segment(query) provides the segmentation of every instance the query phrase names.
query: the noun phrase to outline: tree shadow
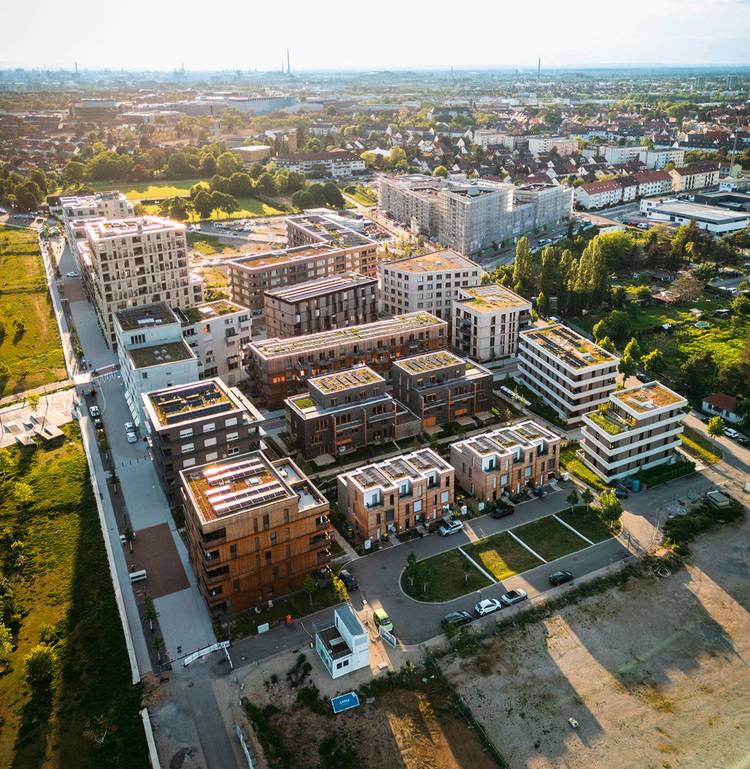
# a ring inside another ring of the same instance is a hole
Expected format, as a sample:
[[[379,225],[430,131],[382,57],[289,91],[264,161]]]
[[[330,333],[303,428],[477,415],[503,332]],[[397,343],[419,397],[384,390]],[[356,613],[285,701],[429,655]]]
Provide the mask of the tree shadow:
[[[10,769],[33,769],[44,766],[47,751],[48,741],[52,727],[50,720],[53,710],[53,691],[49,688],[43,688],[34,692],[23,708],[21,714],[21,720],[14,747],[14,758]]]

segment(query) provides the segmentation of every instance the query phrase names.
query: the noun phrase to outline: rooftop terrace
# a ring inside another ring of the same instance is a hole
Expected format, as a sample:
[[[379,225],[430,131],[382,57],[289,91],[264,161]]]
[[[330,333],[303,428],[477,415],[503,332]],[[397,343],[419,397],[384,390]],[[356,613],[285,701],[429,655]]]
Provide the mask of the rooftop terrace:
[[[555,440],[557,436],[553,433],[532,420],[528,420],[511,426],[501,428],[454,444],[458,449],[467,449],[483,456],[495,453],[507,453],[519,447],[526,448],[536,445],[541,441]]]
[[[275,338],[253,342],[249,349],[255,349],[264,357],[270,357],[304,353],[329,346],[373,339],[387,335],[423,331],[428,328],[446,327],[447,323],[426,312],[414,312],[367,324],[284,339]]]
[[[460,289],[463,297],[455,300],[454,304],[460,304],[479,312],[486,313],[513,308],[530,308],[531,302],[505,287],[498,284],[488,284],[481,286]]]
[[[150,346],[133,349],[129,349],[127,353],[133,362],[134,368],[138,369],[182,361],[196,357],[185,342],[181,340],[176,342],[166,342]]]
[[[152,408],[151,412],[158,420],[160,426],[170,426],[184,422],[237,410],[244,405],[234,401],[227,386],[219,379],[210,379],[149,393],[144,396]]]
[[[295,303],[335,292],[348,290],[367,285],[375,286],[378,279],[365,276],[358,273],[348,272],[314,280],[270,290],[266,292],[267,295],[285,302]]]
[[[153,216],[141,216],[116,219],[92,220],[86,224],[86,232],[93,241],[109,238],[133,236],[167,230],[185,232],[185,225],[169,219]]]
[[[394,361],[394,365],[412,374],[426,373],[450,366],[463,365],[465,360],[452,353],[444,350],[441,350]]]
[[[659,382],[653,380],[652,382],[612,393],[611,399],[627,407],[638,414],[643,414],[655,409],[685,404],[685,398]]]
[[[237,312],[243,311],[248,312],[246,308],[228,300],[222,299],[203,303],[177,311],[182,314],[188,322],[195,323]]]
[[[355,387],[359,387],[384,381],[384,378],[367,366],[362,366],[350,370],[342,371],[324,375],[313,378],[308,381],[308,385],[317,389],[324,394],[331,394],[339,392]]]
[[[579,369],[606,363],[616,363],[618,358],[594,343],[562,324],[553,324],[545,327],[536,328],[521,332],[521,337],[543,348],[546,353],[572,368]]]
[[[160,302],[158,303],[125,309],[116,313],[116,319],[123,330],[128,331],[155,325],[171,323],[178,323],[179,321],[175,314],[166,303]]]
[[[349,248],[360,245],[374,244],[376,241],[323,215],[309,214],[287,218],[287,223],[304,230],[313,236],[320,238],[322,242],[329,243],[339,248]]]
[[[384,262],[382,267],[410,273],[424,273],[437,271],[460,270],[481,270],[480,265],[453,251],[447,249],[391,262]]]
[[[252,254],[235,258],[230,261],[245,270],[258,270],[286,263],[293,263],[330,255],[342,249],[323,243],[318,245],[306,245],[290,248],[279,249],[258,254]]]
[[[364,466],[345,475],[365,490],[377,487],[393,487],[399,480],[410,479],[414,481],[424,479],[433,471],[443,471],[450,470],[451,466],[438,455],[430,449],[423,449],[413,453],[385,460],[381,462]]]

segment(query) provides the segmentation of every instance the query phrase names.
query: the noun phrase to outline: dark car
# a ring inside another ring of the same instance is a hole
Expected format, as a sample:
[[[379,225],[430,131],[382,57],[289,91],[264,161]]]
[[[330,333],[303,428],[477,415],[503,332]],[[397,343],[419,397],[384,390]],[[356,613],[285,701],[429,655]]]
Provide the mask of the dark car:
[[[100,417],[96,417],[93,422],[95,429],[99,430],[103,429],[104,426],[102,421]]]
[[[349,592],[358,590],[359,585],[355,577],[346,569],[342,569],[339,573],[338,576],[342,581]]]
[[[628,498],[629,494],[628,490],[622,487],[616,487],[614,491],[617,498],[622,499]]]
[[[472,616],[466,611],[461,610],[447,613],[441,620],[441,624],[445,627],[451,626],[452,627],[459,627],[472,621]]]
[[[559,570],[549,575],[548,580],[552,586],[557,586],[568,582],[573,580],[574,576],[572,572],[565,570]]]
[[[513,514],[515,509],[512,504],[500,503],[492,510],[491,515],[492,519],[497,519],[505,517]]]

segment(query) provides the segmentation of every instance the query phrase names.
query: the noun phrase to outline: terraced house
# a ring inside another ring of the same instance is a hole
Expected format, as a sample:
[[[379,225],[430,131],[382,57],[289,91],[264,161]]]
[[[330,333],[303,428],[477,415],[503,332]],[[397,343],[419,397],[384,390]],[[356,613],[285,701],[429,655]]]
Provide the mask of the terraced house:
[[[330,546],[331,528],[328,516],[329,505],[326,499],[290,458],[283,458],[272,462],[263,452],[259,451],[181,471],[180,480],[185,510],[185,526],[189,555],[201,591],[211,610],[235,612],[262,605],[269,601],[299,590],[307,578],[330,568]]]
[[[368,324],[286,339],[274,338],[252,342],[246,349],[245,363],[249,374],[249,382],[253,399],[273,408],[281,407],[286,397],[303,392],[309,379],[327,373],[351,369],[359,365],[369,366],[389,380],[393,361],[408,356],[445,348],[448,340],[447,323],[426,312],[418,312],[398,316]]]
[[[334,456],[385,441],[417,435],[421,429],[421,421],[417,416],[387,393],[385,379],[366,365],[309,379],[307,395],[294,396],[285,400],[286,417],[290,433],[294,436],[298,450],[308,459],[327,454]]]
[[[556,475],[559,465],[560,437],[531,419],[508,427],[504,427],[469,439],[451,444],[450,462],[455,469],[456,482],[468,493],[483,501],[495,500],[504,495],[514,495],[520,493],[524,488],[541,486]]]
[[[522,331],[519,338],[519,375],[523,383],[551,406],[570,427],[580,424],[584,414],[607,400],[610,394],[615,389],[618,358],[563,324],[554,324]]]
[[[493,377],[490,371],[471,361],[465,360],[448,351],[442,350],[395,361],[392,370],[393,395],[420,418],[423,430],[433,427],[458,421],[489,409],[491,400]]]
[[[448,510],[454,499],[454,468],[431,449],[423,449],[415,452],[362,467],[338,477],[338,499],[339,509],[364,539],[372,538],[379,540],[386,531],[400,532],[434,520]]]
[[[649,383],[611,393],[608,402],[584,415],[581,446],[583,461],[606,482],[616,481],[646,469],[674,461],[675,450],[681,443],[684,415],[687,400],[659,382],[653,381]]]

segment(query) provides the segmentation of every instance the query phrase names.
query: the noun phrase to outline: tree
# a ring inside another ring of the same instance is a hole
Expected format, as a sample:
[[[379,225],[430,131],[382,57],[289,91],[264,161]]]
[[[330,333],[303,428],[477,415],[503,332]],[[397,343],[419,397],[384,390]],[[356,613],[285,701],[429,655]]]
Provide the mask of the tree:
[[[206,153],[201,157],[200,166],[200,175],[206,177],[210,177],[217,173],[217,164],[216,159],[211,153]]]
[[[623,511],[620,501],[614,491],[606,491],[599,496],[599,509],[601,517],[611,525],[616,524],[619,520]]]
[[[40,395],[36,393],[30,393],[26,398],[27,404],[33,413],[37,412],[40,400]]]
[[[13,647],[12,633],[6,625],[0,622],[0,663],[5,665],[9,662]]]
[[[133,543],[135,539],[135,534],[133,530],[130,526],[126,526],[126,527],[123,533],[124,539],[128,543],[129,547],[129,552],[132,553],[133,551]]]
[[[726,424],[724,419],[719,416],[715,416],[708,421],[706,428],[709,435],[715,438],[724,436],[726,431]]]
[[[223,152],[216,160],[216,168],[218,174],[225,177],[229,177],[234,173],[240,171],[241,167],[241,163],[234,153],[230,152]]]
[[[630,341],[628,342],[623,351],[625,356],[630,356],[634,361],[640,359],[642,355],[641,350],[637,341],[634,337],[631,337]]]
[[[465,582],[465,586],[468,582],[468,578],[473,567],[471,563],[466,558],[462,558],[462,565],[464,576]]]
[[[616,348],[614,343],[607,335],[598,341],[599,346],[605,350],[611,353],[615,353]]]
[[[542,290],[537,294],[536,302],[536,306],[538,310],[541,314],[546,316],[549,311],[549,301],[547,297]]]
[[[673,283],[670,290],[674,297],[681,302],[697,300],[702,294],[705,286],[703,281],[687,273],[679,276]]]
[[[162,658],[162,653],[164,649],[165,645],[162,636],[156,636],[153,640],[155,651],[156,649],[158,663],[161,664]]]
[[[158,619],[159,613],[156,609],[152,598],[148,595],[146,595],[144,603],[145,607],[145,617],[149,623],[150,630],[153,634],[154,627],[153,623]]]
[[[195,210],[201,219],[209,218],[214,208],[214,206],[212,194],[203,189],[201,189],[195,196],[193,200],[193,205]]]
[[[315,580],[312,576],[308,576],[302,584],[302,588],[306,594],[307,592],[309,599],[311,607],[313,603],[313,595],[317,589],[318,586]]]
[[[412,550],[407,557],[404,573],[410,583],[411,588],[413,589],[415,580],[417,576],[417,561],[416,556]]]
[[[345,202],[340,190],[336,184],[332,182],[326,182],[324,185],[326,205],[336,208],[342,208],[345,206]]]
[[[433,177],[439,177],[444,178],[448,176],[448,171],[446,167],[442,165],[437,165],[433,171]]]
[[[581,494],[581,499],[588,507],[595,497],[589,488],[585,488]]]
[[[18,505],[22,507],[25,507],[33,502],[34,496],[32,487],[28,483],[21,481],[15,482],[13,496]]]
[[[684,388],[689,397],[697,400],[713,390],[713,386],[718,372],[718,368],[709,349],[693,354],[681,365],[680,369],[683,379]]]
[[[54,678],[57,666],[57,654],[53,647],[43,642],[34,646],[24,659],[26,681],[32,689],[48,690]]]
[[[566,501],[573,507],[577,505],[579,501],[579,496],[577,491],[574,487],[568,496],[567,495]]]
[[[630,355],[624,354],[618,366],[618,371],[622,374],[625,379],[627,379],[634,375],[637,367],[636,361]]]
[[[750,314],[750,298],[744,295],[737,295],[730,303],[730,308],[735,315],[743,315]]]
[[[345,584],[338,576],[334,575],[332,580],[332,584],[337,598],[340,602],[347,602],[349,599],[349,593]]]
[[[641,357],[640,364],[647,373],[654,375],[662,365],[663,355],[660,349],[655,349]]]
[[[76,161],[69,161],[63,169],[62,175],[63,185],[67,187],[80,185],[85,180],[86,174],[86,167],[83,163]]]
[[[532,256],[528,238],[524,236],[519,239],[517,244],[513,271],[512,280],[514,286],[518,286],[523,293],[528,293],[532,287],[534,275]]]

